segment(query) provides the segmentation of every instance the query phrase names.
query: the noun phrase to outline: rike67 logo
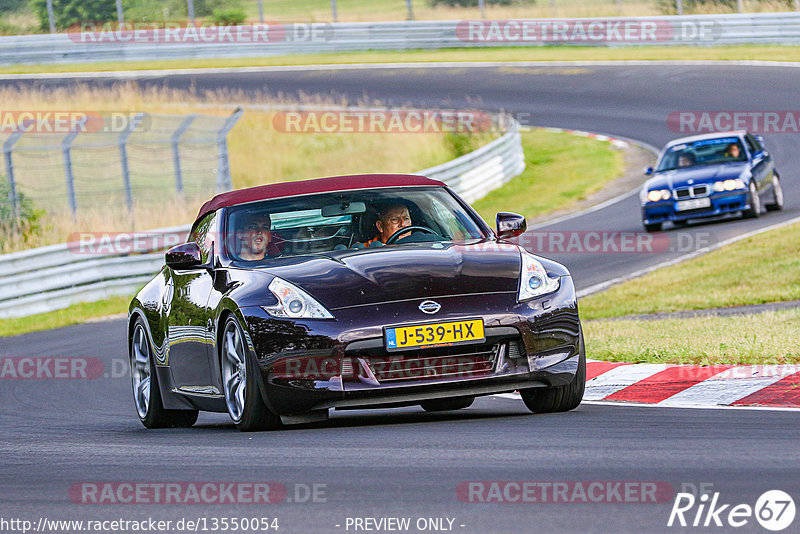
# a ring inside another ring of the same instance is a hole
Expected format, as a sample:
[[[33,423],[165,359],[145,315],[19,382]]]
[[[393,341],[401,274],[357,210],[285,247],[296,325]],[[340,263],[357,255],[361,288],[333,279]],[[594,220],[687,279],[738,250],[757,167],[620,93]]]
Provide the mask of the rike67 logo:
[[[769,490],[762,494],[757,500],[754,506],[744,503],[734,505],[720,503],[720,492],[715,492],[711,495],[704,493],[698,497],[691,493],[677,493],[668,521],[666,526],[697,527],[728,527],[737,528],[747,525],[753,526],[753,518],[764,528],[771,531],[781,531],[792,525],[796,512],[795,503],[791,496],[782,490]]]

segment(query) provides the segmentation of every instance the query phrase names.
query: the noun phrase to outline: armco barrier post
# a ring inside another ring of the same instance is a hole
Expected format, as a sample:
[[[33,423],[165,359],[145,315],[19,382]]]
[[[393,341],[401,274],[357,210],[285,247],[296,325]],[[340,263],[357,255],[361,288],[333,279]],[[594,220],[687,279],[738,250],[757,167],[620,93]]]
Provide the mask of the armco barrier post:
[[[197,116],[197,114],[191,114],[182,121],[171,137],[171,141],[173,157],[176,191],[179,195],[183,195],[184,191],[180,158],[180,138],[190,126]]]
[[[127,152],[127,140],[139,124],[144,117],[144,113],[137,113],[132,119],[129,125],[120,135],[118,139],[123,182],[125,190],[128,209],[132,212],[134,207],[132,189],[130,179],[130,173]]]
[[[237,107],[221,128],[217,135],[217,141],[219,154],[218,158],[217,181],[217,193],[227,191],[232,190],[232,181],[229,162],[227,140],[227,135],[242,115],[244,111],[241,107]]]
[[[15,219],[19,218],[19,201],[16,189],[16,183],[14,175],[14,171],[12,154],[14,144],[23,136],[25,127],[12,133],[3,145],[3,149],[7,179],[9,184],[9,201],[11,204]]]
[[[61,147],[64,161],[65,175],[69,203],[73,218],[77,216],[77,205],[74,184],[74,179],[71,152],[71,147],[74,140],[78,134],[76,130],[66,135],[62,142]]]

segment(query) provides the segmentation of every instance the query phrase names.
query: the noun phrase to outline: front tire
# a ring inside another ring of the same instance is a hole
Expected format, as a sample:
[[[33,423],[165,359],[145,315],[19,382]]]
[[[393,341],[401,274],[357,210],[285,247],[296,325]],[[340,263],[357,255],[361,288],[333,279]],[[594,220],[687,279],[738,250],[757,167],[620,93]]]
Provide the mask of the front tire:
[[[748,203],[750,207],[746,210],[743,211],[743,218],[756,218],[760,216],[761,208],[761,204],[754,180],[751,180],[749,186]]]
[[[782,210],[784,204],[784,200],[782,188],[778,174],[774,173],[772,181],[773,197],[773,201],[765,204],[766,211],[778,211]]]
[[[579,338],[579,358],[577,371],[571,382],[567,385],[547,388],[533,388],[521,390],[520,394],[525,404],[532,413],[549,413],[570,411],[580,404],[584,394],[586,378],[586,360],[583,336],[582,331]]]
[[[131,368],[131,378],[135,406],[140,420],[146,428],[164,428],[191,427],[196,421],[198,417],[198,410],[170,410],[164,409],[157,375],[153,361],[150,340],[143,320],[140,316],[135,322],[131,339],[129,353]]]
[[[224,394],[229,415],[240,431],[246,432],[251,431],[270,430],[280,427],[280,418],[269,410],[262,398],[258,383],[259,369],[246,341],[242,327],[233,315],[226,319],[221,339],[220,360]]]
[[[420,405],[426,412],[450,411],[467,408],[472,405],[474,401],[474,397],[463,397],[459,398],[440,399],[422,402]]]
[[[654,232],[661,231],[662,227],[662,223],[653,223],[651,224],[644,224],[644,229],[645,227],[646,232]]]

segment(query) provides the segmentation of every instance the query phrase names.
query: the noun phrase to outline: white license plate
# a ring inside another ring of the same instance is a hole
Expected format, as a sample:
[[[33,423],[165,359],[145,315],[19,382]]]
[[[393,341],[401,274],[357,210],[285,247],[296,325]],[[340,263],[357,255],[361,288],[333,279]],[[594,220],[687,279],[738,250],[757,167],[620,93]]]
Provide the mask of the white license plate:
[[[697,209],[704,208],[711,206],[711,202],[709,198],[705,197],[707,198],[702,198],[686,200],[677,202],[676,207],[676,211],[684,211]]]

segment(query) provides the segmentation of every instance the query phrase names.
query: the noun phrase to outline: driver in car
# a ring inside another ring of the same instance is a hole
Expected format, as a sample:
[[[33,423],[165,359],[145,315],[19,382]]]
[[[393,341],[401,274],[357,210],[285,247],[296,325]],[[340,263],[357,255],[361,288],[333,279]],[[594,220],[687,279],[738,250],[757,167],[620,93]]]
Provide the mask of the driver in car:
[[[251,261],[263,260],[266,257],[271,257],[278,256],[281,252],[281,248],[273,237],[271,230],[271,220],[269,214],[265,213],[249,212],[243,214],[238,225],[239,229],[237,236],[241,246],[239,257],[244,260]]]
[[[412,225],[411,217],[408,208],[404,205],[399,203],[385,206],[378,212],[378,219],[375,224],[379,234],[372,239],[362,244],[366,247],[375,246],[374,243],[379,242],[383,244],[396,232],[401,229]],[[409,233],[401,234],[398,239],[402,239],[411,234]]]

